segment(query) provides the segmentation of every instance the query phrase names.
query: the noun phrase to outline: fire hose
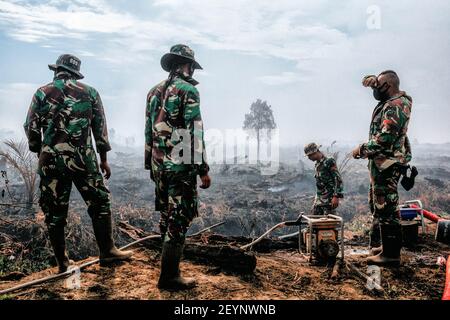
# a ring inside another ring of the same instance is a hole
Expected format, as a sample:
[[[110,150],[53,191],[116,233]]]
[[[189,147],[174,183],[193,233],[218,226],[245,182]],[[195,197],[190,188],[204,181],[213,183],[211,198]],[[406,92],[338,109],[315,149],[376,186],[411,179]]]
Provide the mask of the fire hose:
[[[60,273],[52,275],[39,279],[33,280],[29,282],[25,283],[6,289],[0,291],[0,295],[4,295],[15,291],[33,286],[47,282],[53,281],[71,276],[74,272],[74,269],[68,269],[66,272]],[[158,234],[154,235],[150,235],[134,241],[118,249],[120,250],[124,250],[132,246],[147,240],[160,238],[161,236]],[[196,236],[205,232],[209,230],[224,224],[226,222],[220,222],[205,228],[193,234],[188,236],[189,237]],[[91,261],[86,262],[76,267],[81,270],[86,268],[99,262],[98,258]]]
[[[268,230],[255,240],[250,243],[246,245],[241,246],[240,249],[245,250],[251,247],[257,243],[261,241],[268,235],[277,229],[286,226],[296,226],[300,225],[302,216],[303,216],[303,212],[298,216],[297,220],[285,221],[277,224]]]
[[[446,263],[446,273],[445,286],[443,295],[442,300],[450,300],[450,256],[448,256]],[[423,216],[425,217],[431,221],[438,224],[437,236],[438,234],[439,236],[439,231],[443,231],[439,228],[441,223],[449,222],[448,221],[429,211],[424,209],[422,209]],[[420,207],[414,204],[410,204],[409,206],[414,209],[421,209]],[[438,238],[435,239],[438,240]]]
[[[446,266],[446,274],[445,287],[443,295],[442,300],[450,300],[450,256],[447,257]]]
[[[420,210],[421,214],[428,219],[433,222],[437,224],[435,236],[435,240],[439,242],[441,242],[445,244],[450,245],[450,220],[448,219],[443,218],[427,210],[424,210],[421,205],[419,206],[418,206],[414,204],[409,204],[410,208],[414,210]],[[422,222],[423,224],[423,220],[422,218]]]
[[[422,208],[423,216],[425,217],[431,221],[436,223],[442,218],[435,214],[427,210],[423,209]],[[412,208],[416,209],[420,209],[419,205],[413,204],[408,205]]]

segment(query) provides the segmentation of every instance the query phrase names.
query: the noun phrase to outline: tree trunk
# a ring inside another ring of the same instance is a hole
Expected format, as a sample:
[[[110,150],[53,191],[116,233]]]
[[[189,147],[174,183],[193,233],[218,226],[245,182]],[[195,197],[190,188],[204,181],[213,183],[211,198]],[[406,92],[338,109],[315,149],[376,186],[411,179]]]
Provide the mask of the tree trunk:
[[[257,137],[257,163],[259,166],[260,162],[260,129],[256,129]]]

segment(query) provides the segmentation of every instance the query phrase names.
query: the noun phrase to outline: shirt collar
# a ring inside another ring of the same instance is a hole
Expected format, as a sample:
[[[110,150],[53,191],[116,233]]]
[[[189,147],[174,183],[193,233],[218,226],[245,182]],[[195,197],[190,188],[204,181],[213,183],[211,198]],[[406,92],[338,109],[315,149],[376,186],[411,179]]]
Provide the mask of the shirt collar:
[[[324,154],[322,158],[323,159],[318,160],[316,163],[316,165],[320,165],[322,163],[326,160],[326,156]]]
[[[385,101],[380,101],[377,105],[375,109],[379,107],[383,106],[388,102],[399,98],[403,96],[405,96],[408,100],[412,100],[411,97],[406,94],[407,93],[403,91],[399,91],[397,94]]]
[[[400,98],[398,97],[406,96],[406,93],[403,91],[399,91],[398,93],[386,101],[386,102],[389,101],[394,100]]]
[[[178,77],[195,86],[199,84],[199,82],[197,81],[188,74],[187,73],[183,71],[180,71],[176,73],[176,77]]]
[[[60,79],[66,80],[71,79],[75,79],[75,77],[74,75],[67,71],[60,71],[54,75],[54,80],[62,80]]]

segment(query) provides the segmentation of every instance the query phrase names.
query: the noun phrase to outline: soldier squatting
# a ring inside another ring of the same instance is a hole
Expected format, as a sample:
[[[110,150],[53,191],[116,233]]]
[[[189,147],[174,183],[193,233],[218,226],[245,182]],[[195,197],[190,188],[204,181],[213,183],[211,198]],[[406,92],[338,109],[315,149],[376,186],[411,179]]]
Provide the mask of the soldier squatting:
[[[37,90],[33,97],[24,126],[31,151],[37,153],[39,160],[38,172],[40,176],[40,205],[44,213],[51,243],[60,272],[66,271],[71,262],[66,254],[64,233],[72,182],[85,200],[91,218],[102,264],[131,258],[132,252],[118,250],[113,241],[110,194],[102,178],[109,179],[111,172],[106,155],[111,149],[108,139],[106,120],[100,94],[93,88],[80,82],[83,76],[80,72],[81,61],[73,55],[66,54],[59,57],[56,63],[48,66],[54,73],[53,81]],[[185,45],[175,45],[161,60],[161,67],[168,72],[168,77],[148,92],[145,116],[145,169],[150,171],[150,178],[155,184],[155,208],[161,215],[159,224],[162,244],[161,267],[158,288],[176,290],[189,289],[196,285],[195,280],[182,277],[179,266],[183,250],[186,233],[192,221],[198,214],[197,175],[201,181],[200,188],[208,188],[211,183],[206,156],[199,93],[196,87],[198,83],[193,77],[194,71],[202,68],[195,59],[193,50]],[[373,218],[371,233],[371,256],[367,258],[371,264],[399,265],[401,244],[397,185],[407,163],[412,159],[407,131],[411,110],[412,98],[399,89],[399,78],[395,72],[389,70],[377,75],[364,76],[363,85],[373,89],[374,98],[379,102],[374,109],[370,125],[368,141],[353,150],[353,158],[368,159],[370,179],[369,205]],[[310,160],[315,161],[315,174],[317,191],[312,210],[314,214],[325,214],[334,213],[343,197],[343,183],[335,160],[322,153],[319,145],[312,143],[306,146],[304,151]],[[101,159],[98,164],[96,151]],[[190,154],[182,154],[186,150],[190,150]]]

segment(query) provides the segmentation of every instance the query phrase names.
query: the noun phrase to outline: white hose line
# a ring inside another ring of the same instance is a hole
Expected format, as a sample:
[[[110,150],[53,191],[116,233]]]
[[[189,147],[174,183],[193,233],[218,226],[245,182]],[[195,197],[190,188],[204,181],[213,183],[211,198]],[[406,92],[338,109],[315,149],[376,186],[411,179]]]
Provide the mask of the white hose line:
[[[18,290],[36,285],[47,282],[52,281],[70,276],[74,271],[70,269],[64,272],[52,275],[39,279],[38,279],[25,283],[6,289],[0,291],[0,295],[4,295]],[[162,237],[159,235],[150,235],[137,240],[130,243],[118,249],[120,250],[124,250],[132,246],[147,240],[159,238]],[[221,222],[203,229],[194,234],[187,236],[190,237],[195,236],[207,231],[211,229],[220,226],[226,222]],[[84,263],[77,267],[81,270],[87,267],[97,263],[100,261],[98,257],[96,259]]]
[[[284,226],[286,222],[282,222],[278,224],[271,228],[263,234],[258,238],[252,242],[246,245],[240,247],[240,249],[245,250],[250,247],[259,242],[269,234],[275,230],[279,228]]]
[[[278,237],[279,240],[281,240],[292,237],[297,236],[299,235],[299,231],[289,234],[281,236]]]

